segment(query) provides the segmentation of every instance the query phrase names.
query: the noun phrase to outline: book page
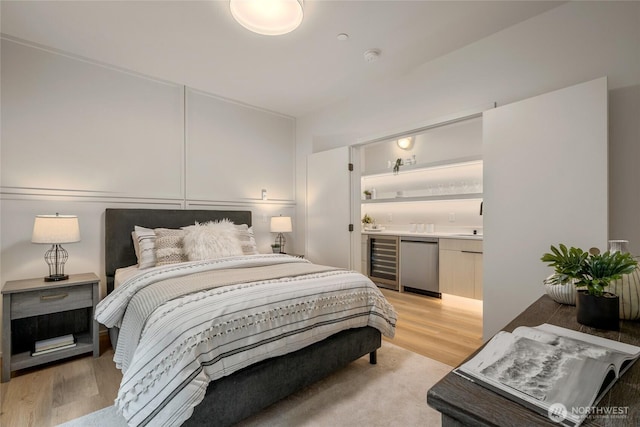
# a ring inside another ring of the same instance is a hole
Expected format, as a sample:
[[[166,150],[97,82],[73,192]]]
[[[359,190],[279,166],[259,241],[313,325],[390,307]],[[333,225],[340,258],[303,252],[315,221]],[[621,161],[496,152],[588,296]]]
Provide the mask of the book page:
[[[622,366],[626,366],[625,361],[629,362],[640,355],[640,348],[631,345],[610,340],[547,324],[544,324],[537,327],[522,327],[516,328],[513,332],[514,335],[526,337],[538,341],[561,348],[568,353],[577,357],[588,357],[605,361],[614,364],[616,368],[616,376],[621,375]]]
[[[562,403],[566,408],[579,407],[591,407],[608,372],[613,370],[613,366],[606,361],[585,357],[577,357],[559,347],[505,332],[500,332],[473,358],[458,368],[463,375],[467,375],[481,383],[488,384],[491,389],[503,390],[505,397],[519,399],[546,410],[555,403]],[[579,423],[581,417],[574,417],[573,422]]]
[[[580,332],[545,323],[534,328],[541,330],[557,335],[561,335],[578,340],[584,341],[596,345],[608,348],[615,351],[628,354],[630,356],[635,358],[640,356],[640,347],[629,344],[611,340],[593,335]]]

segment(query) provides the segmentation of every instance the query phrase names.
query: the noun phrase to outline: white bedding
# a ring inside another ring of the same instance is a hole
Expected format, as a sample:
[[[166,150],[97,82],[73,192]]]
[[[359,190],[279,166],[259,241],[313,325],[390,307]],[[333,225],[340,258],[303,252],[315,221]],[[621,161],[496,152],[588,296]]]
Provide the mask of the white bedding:
[[[96,319],[107,326],[121,326],[115,360],[123,371],[123,378],[115,405],[131,425],[179,425],[191,415],[194,406],[202,400],[209,382],[262,360],[295,351],[345,329],[372,326],[391,338],[394,334],[396,314],[375,285],[367,277],[355,272],[314,266],[304,259],[272,254],[231,257],[217,260],[183,263],[143,270],[128,276],[96,309]],[[271,274],[270,278],[234,284],[238,277],[251,277],[263,270]],[[227,280],[232,283],[225,286],[218,283],[208,290],[196,276],[201,276],[211,282]],[[302,272],[292,276],[282,275],[284,269]],[[152,309],[148,300],[159,300],[159,307]],[[176,297],[173,293],[182,292],[184,287],[186,295]]]

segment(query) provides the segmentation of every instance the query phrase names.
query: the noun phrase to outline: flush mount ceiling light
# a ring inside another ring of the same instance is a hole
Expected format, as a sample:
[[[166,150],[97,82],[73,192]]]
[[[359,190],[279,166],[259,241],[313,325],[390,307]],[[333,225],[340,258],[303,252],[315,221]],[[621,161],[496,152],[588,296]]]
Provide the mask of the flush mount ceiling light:
[[[296,29],[302,21],[303,17],[303,0],[230,0],[230,10],[232,15],[236,21],[249,30],[256,33],[266,35],[280,35],[288,33]]]
[[[398,139],[397,142],[398,147],[404,150],[408,150],[412,148],[413,146],[414,138],[412,137],[405,137]]]

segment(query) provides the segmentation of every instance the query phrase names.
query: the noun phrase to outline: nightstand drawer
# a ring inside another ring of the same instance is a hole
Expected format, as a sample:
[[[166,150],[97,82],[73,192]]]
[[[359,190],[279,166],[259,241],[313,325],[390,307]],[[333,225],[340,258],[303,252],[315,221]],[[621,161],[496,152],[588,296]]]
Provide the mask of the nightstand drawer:
[[[93,306],[93,297],[91,284],[84,286],[62,287],[54,289],[18,293],[11,296],[11,319],[17,319],[26,317],[58,312]]]

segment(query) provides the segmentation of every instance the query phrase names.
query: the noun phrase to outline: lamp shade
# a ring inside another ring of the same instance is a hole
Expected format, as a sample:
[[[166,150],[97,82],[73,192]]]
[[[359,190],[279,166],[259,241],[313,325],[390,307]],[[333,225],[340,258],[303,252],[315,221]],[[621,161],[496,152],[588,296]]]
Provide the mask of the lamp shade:
[[[262,35],[280,35],[288,33],[296,29],[302,21],[303,17],[303,9],[302,0],[230,0],[230,10],[232,15],[236,21],[249,30]]]
[[[270,231],[277,233],[292,232],[292,224],[291,217],[285,216],[279,216],[277,217],[272,217],[270,224]]]
[[[32,243],[55,244],[70,243],[80,241],[79,225],[77,216],[73,215],[59,215],[37,215],[35,219],[32,236]]]

